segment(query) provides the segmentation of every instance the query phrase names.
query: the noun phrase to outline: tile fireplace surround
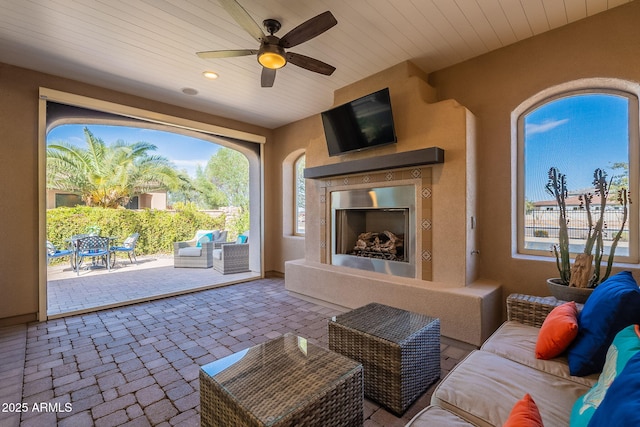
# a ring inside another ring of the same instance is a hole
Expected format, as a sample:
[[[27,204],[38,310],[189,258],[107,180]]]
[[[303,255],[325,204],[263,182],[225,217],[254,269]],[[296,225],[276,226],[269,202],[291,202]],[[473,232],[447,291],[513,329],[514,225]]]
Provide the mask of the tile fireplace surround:
[[[416,278],[424,280],[431,280],[431,259],[432,255],[431,238],[432,223],[431,208],[432,199],[431,180],[431,167],[414,167],[406,169],[385,170],[317,180],[316,184],[319,190],[317,194],[317,202],[320,206],[320,238],[317,243],[320,247],[320,263],[331,264],[331,236],[332,226],[330,218],[331,214],[331,192],[335,191],[356,190],[365,190],[374,188],[413,185],[415,189],[416,200],[414,201],[417,215],[415,233],[416,248],[410,248],[411,252],[415,252]]]

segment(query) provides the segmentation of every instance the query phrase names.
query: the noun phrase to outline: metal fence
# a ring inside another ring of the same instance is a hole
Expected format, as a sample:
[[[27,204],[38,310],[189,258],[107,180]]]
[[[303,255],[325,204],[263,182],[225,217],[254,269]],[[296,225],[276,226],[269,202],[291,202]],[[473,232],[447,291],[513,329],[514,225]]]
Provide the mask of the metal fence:
[[[542,238],[557,239],[559,231],[559,217],[560,211],[532,211],[525,215],[525,240],[528,238]],[[572,210],[567,212],[569,239],[586,239],[589,231],[587,213],[585,210]],[[601,213],[604,215],[604,227],[603,240],[612,240],[622,224],[623,214],[622,210],[617,210],[613,209],[602,212],[593,212],[592,215],[594,223],[597,221]],[[628,221],[625,225],[621,241],[628,241],[629,232]]]

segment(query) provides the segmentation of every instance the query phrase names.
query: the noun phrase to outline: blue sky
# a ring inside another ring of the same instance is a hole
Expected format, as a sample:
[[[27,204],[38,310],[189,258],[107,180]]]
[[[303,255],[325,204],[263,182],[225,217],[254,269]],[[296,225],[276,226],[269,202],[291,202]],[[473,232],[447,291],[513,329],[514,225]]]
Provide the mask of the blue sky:
[[[47,136],[47,143],[65,141],[71,144],[86,147],[83,130],[85,126],[89,128],[95,137],[99,138],[109,145],[120,139],[130,143],[142,141],[155,145],[157,149],[154,153],[165,157],[172,161],[178,170],[186,170],[190,176],[195,177],[195,172],[198,164],[204,168],[209,158],[221,147],[210,142],[169,132],[140,128],[104,125],[62,125],[51,130]]]
[[[552,199],[545,190],[549,167],[554,166],[567,176],[569,190],[592,188],[593,172],[598,167],[606,171],[609,176],[620,171],[613,172],[609,167],[614,162],[628,162],[628,98],[606,94],[590,94],[563,98],[539,108],[528,114],[525,121],[525,199],[532,201],[547,200]]]

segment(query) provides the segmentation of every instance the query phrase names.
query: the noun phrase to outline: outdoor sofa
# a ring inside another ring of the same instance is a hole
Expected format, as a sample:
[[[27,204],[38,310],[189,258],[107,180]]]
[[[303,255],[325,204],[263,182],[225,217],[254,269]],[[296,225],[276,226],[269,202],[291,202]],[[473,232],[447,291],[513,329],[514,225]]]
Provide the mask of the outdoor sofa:
[[[408,423],[406,427],[427,427],[542,425],[549,427],[569,426],[640,425],[640,329],[636,326],[640,321],[640,290],[629,272],[622,272],[597,287],[584,305],[560,301],[552,297],[537,297],[513,293],[507,299],[507,320],[479,349],[472,352],[449,372],[437,386],[433,393],[430,405],[419,413]],[[536,350],[550,343],[561,353],[557,357],[541,359],[536,357]],[[505,424],[508,420],[513,423],[521,415],[538,417],[539,423],[517,424]],[[572,305],[576,317],[563,316]],[[564,336],[562,340],[552,335],[562,332]],[[549,320],[544,330],[540,328],[548,316]]]

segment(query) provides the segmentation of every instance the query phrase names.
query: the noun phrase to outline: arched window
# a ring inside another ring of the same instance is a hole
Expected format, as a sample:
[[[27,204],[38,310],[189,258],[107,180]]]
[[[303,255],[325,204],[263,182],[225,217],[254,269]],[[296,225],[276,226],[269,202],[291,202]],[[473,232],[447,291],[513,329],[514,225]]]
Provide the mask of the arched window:
[[[299,235],[303,235],[305,232],[305,181],[303,173],[305,166],[305,160],[306,156],[303,154],[295,161],[294,168],[295,172],[294,183],[295,187],[294,194],[295,198],[294,205],[295,212],[294,213],[295,222],[294,227],[294,234]]]
[[[517,145],[515,240],[518,254],[541,255],[552,256],[552,245],[558,241],[559,213],[554,195],[546,189],[551,167],[566,175],[566,203],[571,253],[582,252],[589,229],[583,194],[592,194],[595,201],[599,200],[599,195],[594,193],[594,171],[599,168],[606,173],[610,189],[603,215],[606,228],[611,231],[606,233],[604,245],[606,255],[613,236],[622,224],[622,214],[615,196],[619,187],[627,187],[632,201],[638,200],[638,174],[640,163],[638,141],[638,88],[616,80],[603,81],[592,79],[554,87],[533,97],[518,107],[512,116],[512,124]],[[638,262],[638,205],[631,204],[623,235],[616,251],[617,261]],[[600,216],[599,203],[592,203],[591,210],[596,217]]]

